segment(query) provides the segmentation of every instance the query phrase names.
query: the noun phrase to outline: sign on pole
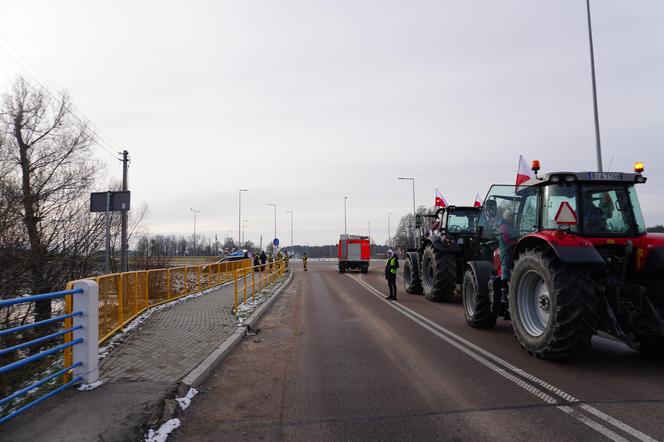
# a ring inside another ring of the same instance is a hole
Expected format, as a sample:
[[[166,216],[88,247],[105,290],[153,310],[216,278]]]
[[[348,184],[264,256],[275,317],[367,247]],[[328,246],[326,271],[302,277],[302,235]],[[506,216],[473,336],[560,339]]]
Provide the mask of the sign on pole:
[[[273,243],[274,246],[277,247],[278,247],[280,243],[278,238],[274,238]]]
[[[130,191],[116,191],[114,192],[97,192],[91,193],[90,204],[90,212],[96,212],[117,211],[130,211]],[[108,199],[110,193],[110,204]]]

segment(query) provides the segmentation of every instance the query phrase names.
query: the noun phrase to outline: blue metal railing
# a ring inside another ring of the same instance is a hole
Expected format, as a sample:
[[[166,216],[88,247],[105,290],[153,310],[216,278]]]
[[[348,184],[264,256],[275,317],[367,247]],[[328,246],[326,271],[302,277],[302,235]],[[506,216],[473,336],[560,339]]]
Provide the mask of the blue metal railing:
[[[77,338],[63,344],[57,345],[30,356],[20,358],[10,363],[0,367],[0,375],[4,375],[12,371],[42,359],[56,354],[83,342],[83,338]],[[0,414],[6,405],[59,377],[69,373],[75,368],[81,366],[82,362],[76,362],[40,379],[25,387],[13,392],[0,400]],[[74,332],[83,328],[80,324],[8,347],[0,350],[0,357],[4,357],[20,350],[47,342]],[[74,378],[60,386],[41,395],[28,403],[13,410],[7,415],[0,417],[0,425],[5,422],[75,384],[81,381],[81,376],[75,376]],[[0,309],[14,305],[28,303],[46,299],[61,298],[70,295],[82,294],[84,289],[79,289],[68,290],[44,294],[21,297],[0,301]],[[83,315],[83,311],[77,311],[69,314],[61,315],[44,320],[0,330],[0,337],[61,322],[63,323],[66,319]]]

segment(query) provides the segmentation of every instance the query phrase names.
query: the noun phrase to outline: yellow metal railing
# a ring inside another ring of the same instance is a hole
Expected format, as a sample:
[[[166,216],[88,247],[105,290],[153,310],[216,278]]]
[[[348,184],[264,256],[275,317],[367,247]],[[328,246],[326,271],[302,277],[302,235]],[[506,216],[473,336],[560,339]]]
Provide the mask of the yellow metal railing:
[[[250,258],[235,261],[211,263],[211,264],[110,274],[90,278],[97,282],[99,289],[99,344],[103,343],[146,310],[152,307],[225,283],[233,282],[234,298],[233,311],[237,312],[241,295],[245,304],[249,295],[253,300],[256,293],[277,281],[279,277],[285,273],[285,263],[281,260],[252,267]],[[66,313],[71,313],[73,309],[72,295],[65,298]],[[73,355],[70,348],[65,350],[65,366],[71,365]],[[72,318],[67,318],[65,323],[67,328],[72,328]],[[73,288],[74,280],[67,283],[67,289]],[[72,337],[70,333],[65,336],[65,342],[70,341]]]
[[[255,298],[255,294],[274,283],[285,273],[286,269],[285,261],[281,260],[277,260],[273,262],[262,265],[257,265],[249,268],[233,271],[234,291],[234,305],[233,310],[236,312],[241,301],[245,305],[249,296],[254,303]]]

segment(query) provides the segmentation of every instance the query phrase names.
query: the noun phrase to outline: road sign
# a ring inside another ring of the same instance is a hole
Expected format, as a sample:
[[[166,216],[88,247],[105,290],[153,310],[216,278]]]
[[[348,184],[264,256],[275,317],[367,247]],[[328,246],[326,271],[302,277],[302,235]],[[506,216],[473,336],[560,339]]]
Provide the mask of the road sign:
[[[97,192],[91,193],[90,204],[90,211],[93,212],[118,211],[130,211],[130,191],[117,191],[115,192]],[[110,205],[108,199],[108,197],[110,193]],[[109,206],[107,209],[107,203]]]
[[[557,224],[564,225],[573,225],[577,224],[577,217],[575,212],[571,206],[567,201],[563,201],[560,206],[556,215],[554,219]]]
[[[273,241],[273,245],[276,247],[278,247],[280,242],[279,241],[278,237],[277,239],[276,237]]]

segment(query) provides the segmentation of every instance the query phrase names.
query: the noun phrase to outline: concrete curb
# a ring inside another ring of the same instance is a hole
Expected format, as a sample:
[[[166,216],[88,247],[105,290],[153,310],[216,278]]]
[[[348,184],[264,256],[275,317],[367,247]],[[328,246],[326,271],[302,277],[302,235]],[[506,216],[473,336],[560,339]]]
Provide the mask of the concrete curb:
[[[209,377],[211,373],[242,339],[244,337],[247,327],[253,328],[257,321],[274,302],[283,289],[287,287],[292,280],[293,274],[291,270],[288,278],[274,293],[271,297],[254,311],[233,334],[229,337],[203,361],[183,378],[178,389],[179,394],[184,395],[191,388],[196,388]]]

